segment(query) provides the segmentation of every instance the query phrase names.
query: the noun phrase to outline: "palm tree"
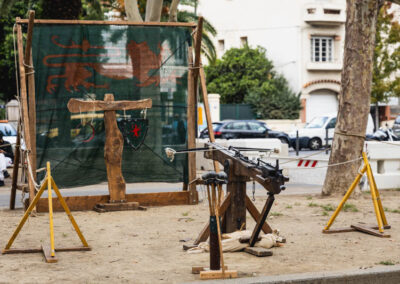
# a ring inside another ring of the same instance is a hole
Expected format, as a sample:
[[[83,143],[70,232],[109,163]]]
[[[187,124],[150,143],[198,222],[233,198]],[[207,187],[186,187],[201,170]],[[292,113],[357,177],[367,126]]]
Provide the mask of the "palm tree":
[[[162,3],[162,7],[156,7],[149,5],[149,2],[155,2],[157,1],[143,0],[110,0],[113,6],[120,12],[123,17],[128,14],[127,19],[135,21],[150,21],[150,17],[147,12],[147,8],[151,8],[159,12],[158,19],[160,21],[167,21],[174,22],[172,21],[185,22],[198,22],[198,17],[196,13],[198,0],[169,0],[159,1],[156,3]],[[208,60],[210,64],[214,63],[216,59],[216,52],[215,47],[211,38],[216,36],[217,32],[210,22],[203,18],[202,50],[201,50]],[[178,5],[179,3],[186,7],[193,8],[193,12],[183,9],[179,9]],[[130,3],[131,13],[126,13],[125,5]]]
[[[212,40],[210,39],[215,36],[216,36],[217,32],[210,22],[203,18],[203,25],[202,44],[201,51],[203,55],[205,55],[211,65],[212,64],[214,63],[216,59],[216,52],[214,44]],[[198,17],[194,12],[182,11],[178,11],[178,22],[196,22],[198,21]]]

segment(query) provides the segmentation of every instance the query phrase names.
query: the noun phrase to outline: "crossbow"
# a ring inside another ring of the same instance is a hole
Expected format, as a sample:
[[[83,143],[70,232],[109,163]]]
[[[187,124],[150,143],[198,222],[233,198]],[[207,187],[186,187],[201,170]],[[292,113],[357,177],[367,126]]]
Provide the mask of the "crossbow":
[[[277,159],[275,166],[268,163],[259,158],[256,160],[252,160],[241,153],[244,151],[258,151],[257,148],[243,148],[231,146],[225,147],[211,142],[204,145],[211,150],[204,153],[205,158],[214,160],[224,165],[224,170],[228,175],[233,174],[240,176],[246,176],[253,179],[259,183],[269,192],[274,194],[278,194],[285,189],[284,183],[290,179],[283,175],[282,171],[279,167],[279,162]],[[265,151],[277,151],[273,149],[261,149]]]
[[[225,201],[221,204],[221,217],[224,213],[229,211],[230,216],[236,216],[232,219],[231,217],[229,222],[238,223],[237,226],[231,224],[229,232],[239,229],[245,220],[242,209],[247,208],[257,223],[249,240],[249,245],[253,247],[258,238],[261,229],[265,232],[272,232],[272,230],[265,221],[275,199],[274,195],[279,193],[285,189],[284,183],[290,180],[284,176],[277,160],[275,166],[260,159],[252,160],[242,153],[247,151],[270,152],[278,152],[274,149],[236,147],[232,146],[226,147],[210,142],[205,144],[203,148],[196,148],[176,151],[169,148],[165,149],[168,157],[173,160],[175,154],[193,152],[203,151],[205,158],[217,161],[224,166],[224,171],[227,175],[228,179],[227,194]],[[246,181],[250,181],[251,178],[263,186],[268,192],[268,197],[261,213],[261,215],[245,193]],[[209,231],[209,222],[197,238],[194,243],[196,245],[207,239]],[[243,184],[243,186],[235,187],[238,182]],[[207,179],[203,181],[207,184]],[[235,204],[232,208],[230,204]]]

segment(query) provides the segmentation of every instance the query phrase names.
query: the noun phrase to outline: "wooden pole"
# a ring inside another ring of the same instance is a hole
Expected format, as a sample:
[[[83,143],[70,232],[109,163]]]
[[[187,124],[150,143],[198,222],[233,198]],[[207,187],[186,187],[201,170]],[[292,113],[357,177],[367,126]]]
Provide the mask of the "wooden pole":
[[[158,26],[162,27],[166,26],[179,27],[187,27],[192,28],[196,27],[196,23],[192,22],[187,23],[181,22],[143,22],[125,21],[119,20],[121,21],[105,21],[83,20],[66,20],[50,19],[52,20],[46,19],[37,19],[33,22],[36,24],[49,24],[72,25],[112,25],[135,26]],[[16,24],[24,24],[28,23],[28,19],[22,19],[18,18]]]
[[[104,122],[106,134],[106,140],[104,148],[104,155],[106,166],[107,171],[108,185],[110,196],[110,203],[121,202],[126,202],[126,184],[122,174],[122,156],[124,143],[124,139],[117,125],[116,112],[115,110],[110,110],[108,111],[104,111]],[[104,101],[107,102],[114,101],[114,97],[113,94],[105,94]]]
[[[204,70],[201,65],[201,45],[202,39],[203,21],[203,17],[199,17],[197,29],[195,37],[195,48],[194,73],[195,71],[194,80],[194,86],[197,93],[197,85],[199,74],[200,76],[200,81],[202,93],[202,96],[205,112],[210,142],[215,142],[215,138],[214,133],[212,126],[212,122],[211,118],[207,92],[206,85],[206,80]],[[219,165],[217,161],[213,161],[215,171],[219,173]]]
[[[13,167],[12,182],[10,200],[10,210],[14,210],[15,208],[15,203],[17,187],[18,174],[19,170],[20,161],[20,157],[21,131],[21,117],[19,117],[17,131],[17,137],[16,142],[14,159],[13,163]]]
[[[202,95],[203,102],[204,106],[208,132],[209,134],[209,138],[210,142],[215,142],[215,138],[214,131],[212,125],[212,121],[211,117],[207,90],[206,85],[206,81],[204,69],[201,67],[199,70]],[[214,168],[217,173],[219,172],[219,165],[217,161],[213,159]],[[200,63],[201,65],[201,61],[200,59]]]
[[[31,10],[29,13],[29,19],[28,26],[26,43],[25,48],[25,61],[26,73],[28,84],[28,88],[29,126],[30,137],[31,147],[30,157],[31,165],[34,181],[36,182],[37,177],[36,176],[36,111],[35,88],[35,81],[33,64],[32,53],[32,45],[33,31],[35,15],[35,11]]]
[[[188,144],[189,148],[196,148],[196,109],[195,92],[194,83],[193,60],[193,53],[192,48],[193,47],[189,46],[188,51],[188,60],[189,66],[188,77],[188,81],[187,120]],[[197,204],[198,200],[198,194],[196,188],[196,152],[188,153],[188,167],[189,189],[189,204]]]
[[[20,75],[19,77],[20,87],[20,94],[21,98],[20,99],[22,106],[22,113],[23,117],[22,121],[24,132],[25,143],[28,153],[29,153],[31,149],[29,125],[28,104],[27,97],[26,76],[24,62],[23,41],[22,30],[21,25],[16,25],[17,31],[17,42],[19,71]],[[35,188],[32,180],[28,175],[29,198],[30,204],[33,200],[35,195]],[[29,160],[32,166],[32,160],[30,159],[31,155],[27,155]]]
[[[194,45],[195,49],[194,66],[193,72],[194,70],[194,86],[196,94],[197,95],[198,78],[201,56],[200,58],[201,50],[202,35],[203,23],[203,17],[199,17],[198,20],[197,29],[195,34]]]

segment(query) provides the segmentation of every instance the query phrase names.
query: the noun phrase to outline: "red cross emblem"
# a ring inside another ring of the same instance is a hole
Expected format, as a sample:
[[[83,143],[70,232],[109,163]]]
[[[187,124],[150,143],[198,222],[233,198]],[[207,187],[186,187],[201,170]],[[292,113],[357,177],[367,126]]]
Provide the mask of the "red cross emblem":
[[[132,128],[131,132],[135,134],[134,135],[135,137],[139,137],[139,131],[142,129],[136,125],[138,124],[135,124],[134,128]]]

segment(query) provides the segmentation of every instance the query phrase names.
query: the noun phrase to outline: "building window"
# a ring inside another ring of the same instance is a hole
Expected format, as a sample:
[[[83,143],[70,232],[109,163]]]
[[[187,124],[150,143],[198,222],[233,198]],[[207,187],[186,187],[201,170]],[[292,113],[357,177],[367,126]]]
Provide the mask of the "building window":
[[[336,9],[324,9],[324,14],[330,14],[339,15],[341,11],[342,10]]]
[[[222,38],[222,40],[218,40],[218,47],[219,51],[224,52],[225,50],[225,42]]]
[[[316,10],[315,8],[308,8],[307,10],[308,14],[315,14]]]
[[[315,36],[311,37],[311,61],[314,62],[332,62],[333,60],[333,37],[326,37]]]
[[[244,37],[240,37],[241,48],[242,47],[246,47],[244,46],[248,45],[248,41],[247,36],[242,36]]]

